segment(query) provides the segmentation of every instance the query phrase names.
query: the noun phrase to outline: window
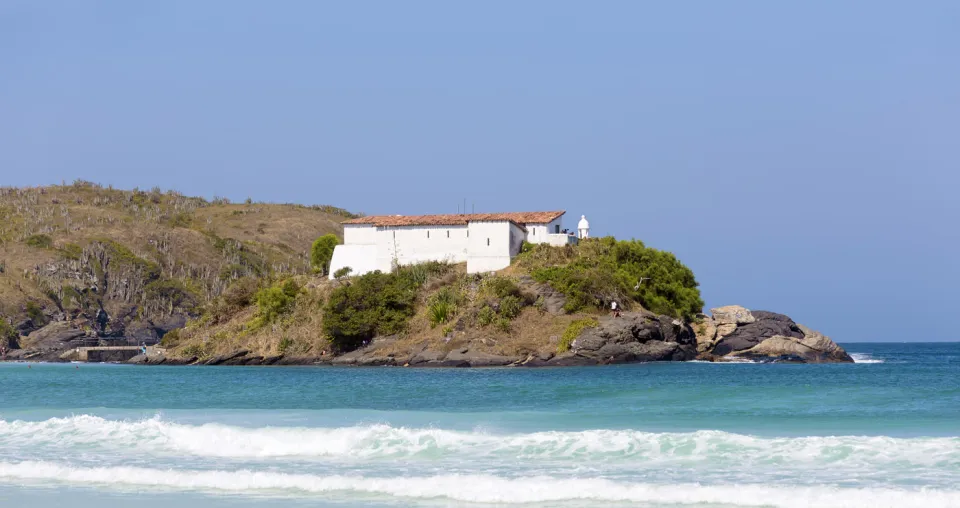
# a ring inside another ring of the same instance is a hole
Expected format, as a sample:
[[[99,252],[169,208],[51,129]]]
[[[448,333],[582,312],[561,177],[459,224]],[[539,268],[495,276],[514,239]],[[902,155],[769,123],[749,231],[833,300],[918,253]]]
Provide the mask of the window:
[[[427,234],[427,238],[430,238],[430,233],[428,229]]]
[[[446,232],[447,238],[450,238],[450,232],[448,229]]]
[[[491,245],[490,244],[490,238],[487,238],[487,246]]]
[[[555,233],[558,234],[560,233],[560,225],[558,224],[556,225],[555,226]]]

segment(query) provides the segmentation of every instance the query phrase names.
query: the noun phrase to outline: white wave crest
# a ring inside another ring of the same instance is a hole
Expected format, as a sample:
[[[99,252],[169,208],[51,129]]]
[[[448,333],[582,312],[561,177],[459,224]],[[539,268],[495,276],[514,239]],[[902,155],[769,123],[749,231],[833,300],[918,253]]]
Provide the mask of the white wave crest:
[[[785,485],[722,485],[629,483],[600,478],[570,478],[532,477],[510,478],[482,474],[405,477],[325,476],[246,471],[220,471],[166,470],[130,467],[79,468],[55,463],[26,461],[17,463],[0,462],[0,481],[33,481],[73,483],[121,488],[134,486],[182,491],[186,490],[273,493],[286,495],[337,494],[359,493],[410,499],[445,499],[464,502],[491,503],[545,503],[580,500],[676,504],[715,503],[727,505],[795,508],[812,506],[835,508],[870,506],[874,508],[919,506],[933,508],[960,506],[960,491],[952,490],[818,487],[797,487]]]
[[[860,364],[878,364],[885,363],[885,360],[873,358],[870,354],[864,353],[851,353],[850,355],[854,362]]]
[[[218,424],[188,425],[165,421],[158,417],[136,421],[118,421],[87,415],[33,422],[0,420],[0,450],[47,450],[54,457],[65,451],[88,451],[103,449],[167,456],[187,455],[204,458],[268,458],[272,457],[368,459],[417,457],[436,458],[447,457],[540,460],[569,460],[578,462],[643,461],[722,464],[728,462],[744,465],[808,464],[813,465],[849,465],[893,463],[945,466],[960,469],[960,437],[926,438],[896,438],[881,436],[840,436],[764,438],[717,431],[701,431],[685,433],[658,433],[629,430],[592,430],[573,432],[550,431],[519,434],[495,434],[424,428],[392,427],[384,424],[333,428],[276,427],[245,428]]]

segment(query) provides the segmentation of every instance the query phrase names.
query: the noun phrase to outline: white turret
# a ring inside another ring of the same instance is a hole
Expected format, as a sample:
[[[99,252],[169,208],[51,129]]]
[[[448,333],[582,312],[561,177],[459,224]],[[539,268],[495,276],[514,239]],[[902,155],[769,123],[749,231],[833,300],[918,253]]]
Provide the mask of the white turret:
[[[582,215],[580,220],[578,224],[578,237],[582,239],[589,238],[589,230],[590,228],[589,223],[585,217],[585,215]]]

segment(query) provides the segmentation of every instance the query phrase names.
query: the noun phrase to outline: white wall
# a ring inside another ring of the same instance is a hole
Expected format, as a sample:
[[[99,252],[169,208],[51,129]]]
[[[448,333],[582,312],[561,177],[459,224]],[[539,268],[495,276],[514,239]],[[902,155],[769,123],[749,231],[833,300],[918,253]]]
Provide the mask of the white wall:
[[[358,225],[344,224],[344,244],[349,245],[376,245],[376,227],[369,225]]]
[[[453,263],[461,263],[467,261],[467,226],[401,226],[377,228],[377,251],[378,265],[389,271],[395,259],[401,265],[415,264],[430,261],[445,261]]]
[[[516,228],[509,221],[491,221],[489,222],[470,222],[468,226],[469,235],[468,244],[467,273],[479,273],[499,270],[509,266],[511,258],[511,247],[510,236],[511,228]],[[523,238],[521,234],[516,240],[518,246]]]
[[[338,270],[345,267],[349,267],[352,269],[350,275],[353,276],[360,275],[380,269],[377,265],[377,247],[373,245],[344,245],[336,245],[330,265],[330,273],[331,277]]]
[[[525,224],[527,231],[527,236],[526,241],[529,243],[546,243],[550,241],[548,237],[551,234],[555,234],[558,226],[562,232],[562,216],[547,224]]]

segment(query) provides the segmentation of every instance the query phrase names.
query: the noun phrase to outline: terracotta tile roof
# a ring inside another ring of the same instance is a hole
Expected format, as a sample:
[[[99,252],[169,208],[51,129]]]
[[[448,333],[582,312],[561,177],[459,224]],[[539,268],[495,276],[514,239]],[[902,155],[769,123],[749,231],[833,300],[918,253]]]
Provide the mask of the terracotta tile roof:
[[[522,227],[526,224],[546,224],[563,215],[565,211],[547,211],[545,212],[517,212],[470,214],[455,214],[404,216],[399,215],[391,216],[369,216],[346,220],[342,224],[356,224],[371,225],[379,227],[402,226],[420,226],[465,225],[472,221],[510,221]]]

